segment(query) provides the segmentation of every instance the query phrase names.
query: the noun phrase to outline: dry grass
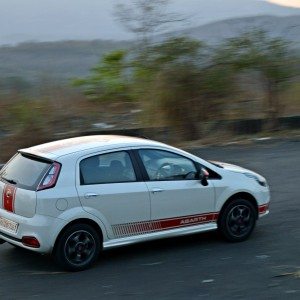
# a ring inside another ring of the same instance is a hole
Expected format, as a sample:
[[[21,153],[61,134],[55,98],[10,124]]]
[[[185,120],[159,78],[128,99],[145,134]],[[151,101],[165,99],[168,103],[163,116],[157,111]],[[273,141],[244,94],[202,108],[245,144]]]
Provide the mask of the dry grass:
[[[82,132],[91,129],[91,124],[100,122],[107,123],[112,122],[116,123],[123,118],[123,123],[119,126],[124,127],[130,123],[130,117],[125,117],[129,110],[136,108],[134,104],[114,103],[99,103],[87,101],[86,98],[75,92],[58,88],[44,94],[42,98],[30,99],[24,99],[22,95],[11,95],[4,97],[0,97],[0,131],[8,133],[8,135],[0,140],[0,163],[6,161],[19,149],[58,139],[62,137],[78,135]]]
[[[35,99],[23,99],[23,95],[12,94],[4,97],[0,97],[0,133],[5,132],[9,134],[4,138],[0,139],[0,163],[6,161],[19,149],[58,139],[63,136],[79,134],[91,128],[91,124],[101,122],[116,125],[116,128],[122,128],[143,127],[146,123],[145,114],[150,120],[149,127],[154,127],[164,124],[160,110],[161,108],[157,106],[152,107],[152,111],[143,106],[144,112],[133,116],[130,111],[141,107],[135,103],[104,103],[90,102],[76,91],[65,88],[58,87],[41,92],[42,96]],[[223,109],[224,115],[217,114],[215,109],[207,112],[207,116],[211,120],[222,118],[225,119],[236,119],[254,117],[261,117],[261,105],[257,105],[263,100],[260,94],[250,95],[242,95],[233,99],[229,99]],[[171,139],[174,144],[181,146],[189,147],[213,144],[220,144],[241,139],[242,137],[236,137],[221,128],[217,132],[208,135],[204,135],[201,140],[190,142],[183,142],[178,133]],[[283,115],[300,115],[300,83],[296,81],[281,95],[282,103],[284,108]],[[265,132],[258,135],[264,136]],[[290,133],[284,133],[288,136]]]
[[[281,95],[282,102],[284,109],[283,113],[285,116],[294,115],[300,115],[300,82],[296,81]],[[300,79],[299,77],[298,80]]]

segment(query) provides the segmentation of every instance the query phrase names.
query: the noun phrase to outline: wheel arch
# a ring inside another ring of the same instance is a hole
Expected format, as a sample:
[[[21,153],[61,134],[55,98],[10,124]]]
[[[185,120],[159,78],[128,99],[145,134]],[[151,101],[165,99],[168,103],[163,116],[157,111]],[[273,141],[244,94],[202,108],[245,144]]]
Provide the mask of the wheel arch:
[[[97,222],[91,219],[87,218],[79,218],[71,221],[62,228],[56,238],[55,241],[52,251],[52,254],[55,250],[57,245],[57,243],[59,239],[66,230],[71,226],[75,224],[87,224],[94,228],[96,231],[100,239],[101,243],[101,250],[103,247],[103,233],[101,228]]]
[[[254,206],[256,213],[256,219],[258,219],[258,214],[259,216],[258,209],[258,203],[255,197],[251,194],[247,192],[239,192],[230,196],[225,202],[222,207],[218,216],[218,224],[224,211],[229,204],[233,201],[237,199],[243,199],[247,200]]]

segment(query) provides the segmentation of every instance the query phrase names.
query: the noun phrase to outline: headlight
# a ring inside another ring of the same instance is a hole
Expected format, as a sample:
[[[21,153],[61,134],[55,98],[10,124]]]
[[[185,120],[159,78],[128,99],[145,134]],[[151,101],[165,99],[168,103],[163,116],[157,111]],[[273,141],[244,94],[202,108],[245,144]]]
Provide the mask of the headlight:
[[[267,184],[266,180],[261,177],[259,177],[251,173],[242,173],[249,178],[253,179],[260,185],[266,187],[267,185]]]

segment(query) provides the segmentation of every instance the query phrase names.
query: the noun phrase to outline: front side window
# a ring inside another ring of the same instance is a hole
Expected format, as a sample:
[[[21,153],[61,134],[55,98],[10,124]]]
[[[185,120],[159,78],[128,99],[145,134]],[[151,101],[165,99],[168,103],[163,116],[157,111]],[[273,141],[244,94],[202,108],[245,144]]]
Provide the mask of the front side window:
[[[160,180],[183,180],[194,179],[196,178],[197,170],[194,163],[189,159],[180,155],[170,152],[166,151],[149,149],[143,150],[138,150],[141,159],[144,165],[150,181]]]
[[[119,151],[121,152],[116,152],[94,156],[85,159],[80,162],[80,179],[81,185],[98,184],[111,183],[132,182],[136,181],[136,177],[132,163],[130,157],[128,153],[124,151]]]

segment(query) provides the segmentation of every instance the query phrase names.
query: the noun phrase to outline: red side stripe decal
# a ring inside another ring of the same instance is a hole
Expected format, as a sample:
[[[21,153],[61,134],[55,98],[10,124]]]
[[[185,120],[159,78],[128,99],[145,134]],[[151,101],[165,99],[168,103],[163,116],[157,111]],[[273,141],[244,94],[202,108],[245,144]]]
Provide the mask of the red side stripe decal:
[[[204,214],[192,216],[178,218],[174,219],[166,220],[161,220],[160,223],[161,225],[161,229],[166,229],[180,227],[190,225],[194,225],[201,224],[214,221],[215,219],[215,213],[211,213],[207,214]]]
[[[14,186],[7,184],[4,187],[2,197],[2,204],[4,209],[11,212],[14,212],[15,197],[17,188]]]
[[[202,224],[216,221],[218,217],[219,213],[206,213],[208,214],[203,214],[186,216],[174,218],[163,219],[159,220],[155,220],[151,222],[145,221],[147,222],[138,222],[134,223],[113,225],[113,230],[116,237],[122,237],[153,232],[189,226]]]

